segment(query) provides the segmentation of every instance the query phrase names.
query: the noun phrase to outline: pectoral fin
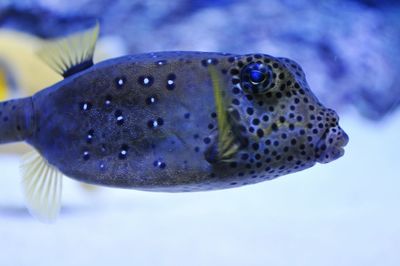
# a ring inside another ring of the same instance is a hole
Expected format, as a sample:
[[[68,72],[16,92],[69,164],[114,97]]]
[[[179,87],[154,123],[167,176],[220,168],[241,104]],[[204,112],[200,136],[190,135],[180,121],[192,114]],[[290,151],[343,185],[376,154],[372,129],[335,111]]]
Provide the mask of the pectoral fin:
[[[238,151],[240,145],[239,145],[232,129],[232,127],[228,118],[227,109],[225,105],[221,88],[221,85],[217,70],[213,66],[209,66],[209,69],[213,87],[217,118],[218,131],[217,135],[211,139],[215,140],[205,154],[206,158],[209,162],[216,162],[220,161],[229,162],[232,158],[234,154]]]
[[[61,203],[62,181],[63,174],[54,167],[49,164],[37,151],[32,151],[24,156],[21,168],[23,180],[22,184],[28,208],[31,214],[40,220],[46,222],[52,222],[57,218],[60,208]]]

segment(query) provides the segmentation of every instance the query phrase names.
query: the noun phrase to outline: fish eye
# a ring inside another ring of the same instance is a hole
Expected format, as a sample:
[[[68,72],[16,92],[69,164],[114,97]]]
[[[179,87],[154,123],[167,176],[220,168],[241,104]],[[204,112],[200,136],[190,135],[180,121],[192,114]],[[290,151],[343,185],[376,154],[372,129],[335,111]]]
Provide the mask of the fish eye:
[[[271,87],[272,81],[272,69],[267,65],[257,62],[255,63],[251,63],[247,65],[242,69],[241,74],[241,85],[242,89],[246,92],[250,92],[254,94],[264,93]]]
[[[254,85],[256,85],[263,82],[266,78],[266,74],[261,72],[262,71],[256,70],[251,70],[249,80],[250,78],[250,82]]]

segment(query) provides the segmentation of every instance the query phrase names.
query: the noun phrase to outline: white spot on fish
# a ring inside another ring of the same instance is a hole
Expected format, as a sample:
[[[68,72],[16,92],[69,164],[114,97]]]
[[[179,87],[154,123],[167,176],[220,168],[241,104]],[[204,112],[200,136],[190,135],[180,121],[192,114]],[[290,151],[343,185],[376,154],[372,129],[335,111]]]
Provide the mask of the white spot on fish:
[[[153,162],[153,164],[156,168],[157,167],[161,169],[164,169],[166,167],[166,163],[159,160],[157,160]]]

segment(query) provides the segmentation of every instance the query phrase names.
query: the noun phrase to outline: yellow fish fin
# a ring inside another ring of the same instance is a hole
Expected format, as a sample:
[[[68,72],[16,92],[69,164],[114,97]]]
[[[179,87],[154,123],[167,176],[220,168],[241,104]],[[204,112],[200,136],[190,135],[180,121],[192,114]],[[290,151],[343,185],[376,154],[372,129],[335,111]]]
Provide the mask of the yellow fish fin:
[[[50,164],[35,150],[26,154],[23,158],[21,169],[23,179],[22,184],[28,208],[31,214],[43,222],[51,222],[55,221],[59,213],[61,204],[62,182],[63,174]]]
[[[38,56],[50,67],[65,78],[90,67],[93,65],[93,56],[99,32],[99,23],[97,22],[95,26],[85,31],[73,34],[65,38],[57,39],[48,42],[43,45],[40,50],[37,51]]]
[[[228,120],[227,111],[223,98],[219,76],[217,71],[214,66],[209,66],[209,70],[211,77],[214,94],[215,103],[217,116],[218,132],[217,156],[217,161],[229,161],[238,150],[239,149],[239,145],[236,141],[234,134],[233,134],[231,125]]]

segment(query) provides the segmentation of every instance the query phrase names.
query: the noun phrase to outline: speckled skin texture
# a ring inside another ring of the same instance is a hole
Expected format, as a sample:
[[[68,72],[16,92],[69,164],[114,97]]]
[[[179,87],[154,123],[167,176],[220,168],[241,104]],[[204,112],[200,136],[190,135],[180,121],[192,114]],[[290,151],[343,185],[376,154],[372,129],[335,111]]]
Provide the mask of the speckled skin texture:
[[[317,162],[328,162],[343,155],[342,147],[347,143],[347,135],[340,129],[335,112],[322,106],[309,89],[301,68],[291,60],[263,55],[236,56],[227,54],[191,52],[165,52],[123,57],[106,61],[67,78],[61,82],[34,95],[32,99],[34,114],[33,134],[26,134],[25,140],[35,147],[49,162],[69,177],[88,183],[135,189],[172,192],[220,189],[260,182],[310,167]],[[213,87],[210,75],[210,64],[217,71],[224,101],[235,142],[241,148],[226,161],[213,161],[208,154],[218,146],[218,127]],[[245,78],[250,67],[265,67],[271,75],[261,84],[254,84]]]

